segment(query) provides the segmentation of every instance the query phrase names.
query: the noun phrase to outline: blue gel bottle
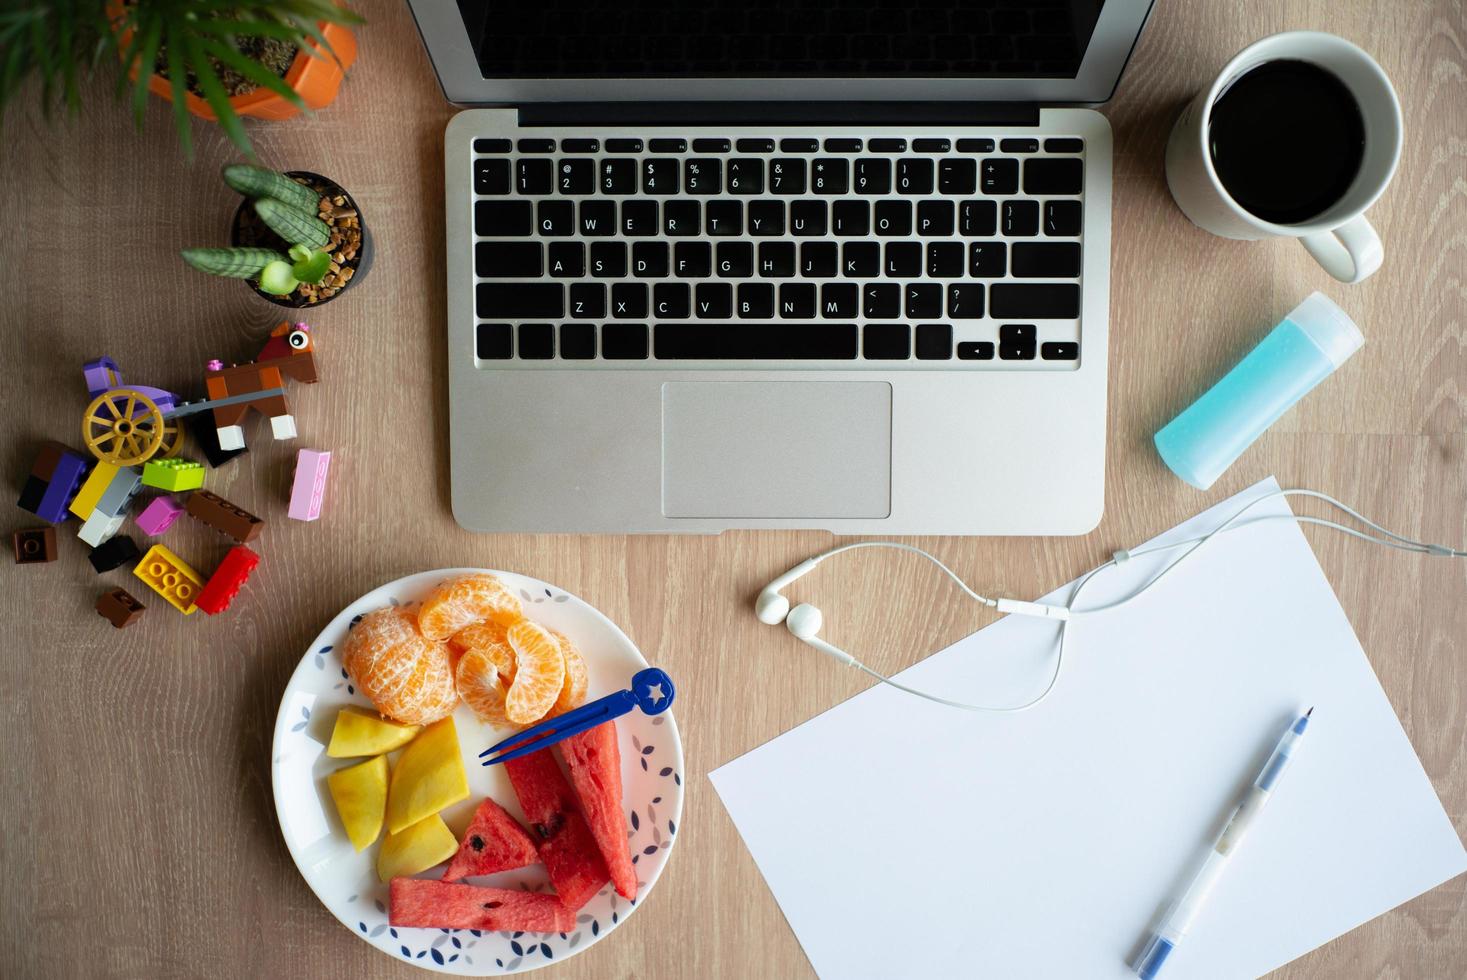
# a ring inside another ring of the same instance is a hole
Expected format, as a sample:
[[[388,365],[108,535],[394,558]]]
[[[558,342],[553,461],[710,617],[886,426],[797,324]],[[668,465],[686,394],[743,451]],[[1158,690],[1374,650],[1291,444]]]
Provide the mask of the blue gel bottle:
[[[1259,436],[1301,398],[1332,373],[1363,345],[1363,335],[1348,315],[1324,295],[1315,291],[1291,311],[1248,355],[1206,393],[1156,434],[1154,443],[1167,466],[1190,485],[1206,491]]]

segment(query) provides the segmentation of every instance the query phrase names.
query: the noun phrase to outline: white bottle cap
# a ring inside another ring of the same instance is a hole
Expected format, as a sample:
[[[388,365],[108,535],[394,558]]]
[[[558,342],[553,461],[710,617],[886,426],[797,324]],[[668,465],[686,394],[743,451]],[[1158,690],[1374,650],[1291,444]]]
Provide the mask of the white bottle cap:
[[[1287,315],[1287,319],[1296,324],[1332,363],[1336,369],[1364,344],[1364,339],[1360,329],[1342,309],[1322,293],[1315,291],[1308,296]]]

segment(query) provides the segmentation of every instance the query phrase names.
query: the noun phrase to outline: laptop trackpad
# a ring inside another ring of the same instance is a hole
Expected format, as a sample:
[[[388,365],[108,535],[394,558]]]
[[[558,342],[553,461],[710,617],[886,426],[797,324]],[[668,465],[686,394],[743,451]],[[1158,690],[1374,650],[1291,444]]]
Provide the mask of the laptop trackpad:
[[[751,518],[760,519],[881,518],[890,514],[891,456],[891,385],[884,382],[670,382],[663,385],[663,514],[672,518]]]

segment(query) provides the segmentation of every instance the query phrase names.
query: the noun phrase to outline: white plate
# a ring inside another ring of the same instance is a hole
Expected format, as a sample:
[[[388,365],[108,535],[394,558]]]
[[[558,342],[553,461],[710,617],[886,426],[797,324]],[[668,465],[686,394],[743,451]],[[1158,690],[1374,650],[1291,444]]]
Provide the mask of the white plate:
[[[272,777],[277,813],[285,841],[303,877],[325,906],[351,931],[384,952],[430,970],[468,976],[495,976],[521,972],[563,960],[603,938],[644,901],[666,865],[681,816],[683,755],[672,711],[650,717],[636,710],[617,719],[630,845],[639,885],[636,901],[622,900],[608,884],[579,911],[575,929],[563,935],[390,927],[387,923],[388,887],[376,879],[375,862],[380,841],[357,854],[347,839],[325,785],[327,773],[358,761],[329,759],[324,753],[338,709],[345,705],[370,705],[352,686],[338,656],[349,629],[363,614],[386,605],[416,605],[436,584],[455,576],[489,569],[443,569],[408,576],[374,589],[342,610],[308,648],[282,696],[273,739]],[[632,642],[604,615],[573,595],[523,575],[494,571],[524,602],[527,616],[572,638],[589,665],[589,700],[626,688],[633,674],[648,664]],[[444,811],[444,819],[459,837],[484,795],[491,796],[521,821],[523,814],[502,766],[481,767],[477,754],[509,733],[480,723],[462,703],[454,714],[471,790],[470,798]],[[542,865],[470,881],[477,884],[545,891],[550,887]],[[442,865],[419,877],[441,877]]]

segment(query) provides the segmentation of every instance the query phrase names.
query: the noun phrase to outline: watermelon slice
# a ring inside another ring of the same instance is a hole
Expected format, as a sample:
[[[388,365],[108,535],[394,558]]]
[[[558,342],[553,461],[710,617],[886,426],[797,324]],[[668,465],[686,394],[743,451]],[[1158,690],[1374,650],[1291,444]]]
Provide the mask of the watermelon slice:
[[[606,864],[582,815],[574,793],[549,748],[503,763],[536,841],[538,853],[562,902],[572,911],[578,910],[610,879]]]
[[[460,847],[443,876],[444,881],[453,882],[469,876],[480,876],[523,867],[538,861],[535,843],[518,822],[492,799],[484,798],[466,832]]]
[[[631,860],[627,827],[622,805],[621,767],[616,728],[613,720],[563,740],[560,745],[585,818],[608,868],[617,892],[628,900],[636,897],[637,879]]]
[[[555,895],[455,884],[435,880],[398,877],[391,880],[389,922],[394,927],[412,927],[537,932],[565,932],[574,928],[576,916]]]

